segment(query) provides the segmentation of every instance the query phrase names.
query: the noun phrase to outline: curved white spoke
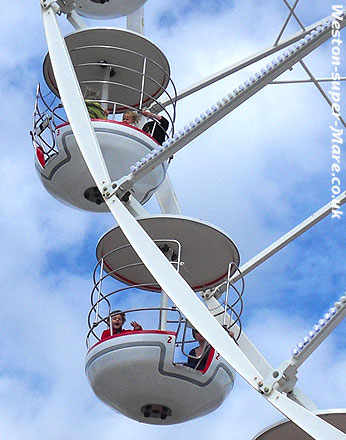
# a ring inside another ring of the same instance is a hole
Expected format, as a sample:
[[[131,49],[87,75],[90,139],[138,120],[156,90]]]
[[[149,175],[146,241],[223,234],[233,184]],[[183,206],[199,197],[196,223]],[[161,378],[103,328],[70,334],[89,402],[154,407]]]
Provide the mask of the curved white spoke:
[[[316,440],[346,440],[346,435],[330,424],[293,401],[283,394],[273,389],[272,394],[265,396],[268,401],[282,413]]]

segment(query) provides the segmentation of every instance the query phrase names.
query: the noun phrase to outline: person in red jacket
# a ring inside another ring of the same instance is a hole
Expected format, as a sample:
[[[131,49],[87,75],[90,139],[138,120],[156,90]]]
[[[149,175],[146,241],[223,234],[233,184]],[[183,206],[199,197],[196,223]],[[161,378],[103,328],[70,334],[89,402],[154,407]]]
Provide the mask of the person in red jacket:
[[[110,328],[103,331],[101,338],[101,340],[105,339],[111,336],[117,335],[123,333],[127,333],[131,332],[131,330],[127,330],[123,329],[123,326],[126,321],[126,317],[125,313],[118,310],[116,311],[112,312],[111,311],[112,334],[111,333]],[[141,331],[143,330],[142,326],[137,322],[135,321],[131,321],[130,323],[133,328],[132,331]]]

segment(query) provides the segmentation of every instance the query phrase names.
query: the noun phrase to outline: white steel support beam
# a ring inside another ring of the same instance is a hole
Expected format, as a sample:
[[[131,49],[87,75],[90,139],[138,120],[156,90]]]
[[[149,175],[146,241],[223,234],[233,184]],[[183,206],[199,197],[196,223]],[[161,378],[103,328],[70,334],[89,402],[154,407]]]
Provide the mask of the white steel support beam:
[[[333,104],[327,94],[319,84],[317,80],[312,73],[305,63],[301,60],[300,63],[303,68],[307,74],[310,78],[310,79],[314,84],[323,97],[331,108],[333,109]],[[339,115],[339,119],[340,121],[344,126],[346,129],[346,123],[344,119],[343,119],[341,115]]]
[[[296,368],[300,367],[305,361],[318,347],[329,335],[336,327],[337,325],[341,323],[346,316],[346,296],[342,296],[339,301],[336,302],[334,307],[327,313],[324,316],[314,330],[301,342],[302,346],[301,350],[297,350],[297,354],[294,354],[289,361]]]
[[[162,289],[161,294],[160,302],[160,306],[159,325],[159,330],[166,331],[167,329],[167,310],[169,297]]]
[[[306,83],[310,83],[315,82],[311,79],[297,79],[295,80],[280,80],[274,81],[270,84],[276,85],[277,84],[293,84]],[[314,80],[318,83],[323,82],[330,82],[335,81],[331,78],[317,78]],[[340,77],[339,81],[346,81],[346,77]]]
[[[170,214],[181,215],[182,213],[175,193],[168,174],[166,176],[162,184],[160,185],[155,194],[162,213],[165,214]]]
[[[283,25],[275,42],[274,45],[277,45],[280,40],[283,33],[286,28],[286,27],[292,16],[296,19],[297,23],[299,24],[303,31],[305,31],[305,27],[304,26],[299,19],[294,11],[299,1],[300,0],[296,0],[293,6],[291,7],[287,1],[288,0],[283,0],[286,5],[290,11],[288,16]]]
[[[308,410],[299,405],[293,400],[274,389],[268,396],[264,397],[285,416],[289,418],[300,427],[314,439],[317,440],[346,440],[346,435],[342,432],[326,422],[323,425],[318,423],[316,419],[321,420],[320,418]],[[294,415],[294,420],[288,415],[289,414]]]
[[[272,371],[272,367],[269,363],[264,357],[257,349],[249,339],[243,331],[242,331],[240,336],[237,342],[239,347],[242,351],[253,364],[261,374],[264,378]],[[205,303],[208,308],[220,325],[223,325],[224,315],[224,309],[218,300],[214,297],[209,297],[202,295]],[[240,330],[239,326],[233,323],[232,330],[237,335]],[[226,316],[228,321],[227,324],[228,326],[231,322],[231,318],[228,312]]]
[[[331,213],[335,202],[340,206],[346,202],[346,190],[337,197],[333,201],[328,203],[301,223],[271,245],[258,254],[242,266],[239,268],[243,276],[247,274],[290,243],[291,242]],[[230,280],[234,283],[240,279],[240,275],[236,274]]]
[[[330,18],[327,17],[320,20],[306,28],[305,31],[300,31],[294,34],[290,37],[284,40],[279,44],[275,44],[261,51],[251,55],[236,63],[212,75],[207,77],[199,82],[194,84],[183,90],[179,93],[174,101],[176,102],[210,85],[248,66],[293,44],[305,36],[317,27],[325,22]],[[155,105],[151,108],[153,112],[157,112],[161,111],[163,107],[170,105],[173,101],[167,100],[159,105]]]
[[[131,214],[135,217],[145,217],[150,216],[150,213],[139,203],[135,197],[132,196],[131,195],[126,203],[123,199],[124,206],[125,205]]]
[[[309,410],[314,412],[318,410],[318,408],[316,404],[304,393],[302,391],[299,387],[295,386],[292,392],[288,393],[287,392],[287,397],[306,408]]]
[[[295,385],[297,381],[296,373],[298,369],[305,361],[318,347],[328,336],[335,328],[346,316],[346,295],[344,295],[335,304],[324,316],[324,318],[320,320],[318,325],[314,326],[314,330],[294,349],[294,353],[290,360],[284,362],[277,368],[271,371],[260,385],[260,390],[266,394],[270,394],[274,389],[278,391],[288,393],[289,398],[300,403],[299,398],[303,399],[301,403],[311,405],[312,402],[307,399]]]
[[[281,37],[285,30],[292,16],[293,12],[297,5],[299,1],[300,0],[296,0],[293,6],[292,7],[288,6],[290,10],[290,12],[283,25],[282,26],[282,27],[277,38],[274,43],[274,46],[278,44],[281,38]],[[304,26],[301,26],[304,32],[305,29]],[[285,1],[286,5],[287,7],[287,3]],[[297,19],[296,15],[295,18]]]
[[[272,366],[269,363],[246,335],[243,330],[237,342],[239,347],[242,351],[253,364],[261,374],[264,377],[269,376],[273,370]],[[318,409],[314,402],[307,396],[296,385],[293,391],[287,396],[292,400],[311,411],[314,411]],[[224,315],[224,310],[222,306],[216,298],[212,296],[207,297],[206,295],[202,295],[206,305],[210,311],[222,326],[223,323]],[[232,329],[237,335],[240,330],[238,324],[233,324]],[[231,316],[227,313],[228,325],[231,323]]]
[[[164,148],[154,157],[150,160],[145,162],[140,168],[136,169],[130,174],[124,177],[117,182],[125,191],[129,190],[136,181],[155,168],[197,137],[263,88],[310,53],[328,39],[331,35],[331,23],[313,37],[293,49],[291,53],[287,52],[276,65],[272,65],[263,72],[259,72],[248,81],[236,88],[233,92],[206,111],[200,118],[196,118],[198,122],[191,121],[190,126],[186,126],[175,135],[173,139],[169,139],[163,144]],[[340,23],[340,28],[346,26],[346,19]]]
[[[50,58],[60,94],[68,119],[77,142],[87,165],[98,186],[101,193],[103,192],[103,187],[111,182],[109,174],[93,128],[91,122],[69,54],[64,38],[61,34],[56,15],[57,10],[54,4],[44,7],[44,1],[42,4],[42,16]]]
[[[143,6],[138,9],[130,14],[126,17],[127,29],[134,31],[142,35],[144,35],[145,30],[144,29],[144,6]]]
[[[80,30],[85,29],[88,27],[86,24],[76,12],[77,11],[73,10],[71,12],[67,14],[67,19],[72,25],[76,30]]]
[[[75,8],[76,7],[75,2],[74,0],[41,0],[41,4],[46,5],[44,4],[51,3],[51,1],[56,1],[60,8],[59,14],[60,12],[63,13],[68,14],[72,12]]]

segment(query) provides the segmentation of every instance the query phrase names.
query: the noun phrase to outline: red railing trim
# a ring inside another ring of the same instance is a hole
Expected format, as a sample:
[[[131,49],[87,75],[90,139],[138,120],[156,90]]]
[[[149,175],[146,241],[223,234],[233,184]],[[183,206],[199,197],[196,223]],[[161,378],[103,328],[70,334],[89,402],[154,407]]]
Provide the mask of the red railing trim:
[[[105,119],[91,119],[91,121],[100,122],[110,123],[115,124],[126,126],[130,128],[140,132],[146,135],[158,145],[160,144],[148,133],[130,124],[125,123],[127,122],[116,121]],[[56,125],[56,130],[57,130],[65,126],[70,125],[69,121],[64,123],[57,126]]]

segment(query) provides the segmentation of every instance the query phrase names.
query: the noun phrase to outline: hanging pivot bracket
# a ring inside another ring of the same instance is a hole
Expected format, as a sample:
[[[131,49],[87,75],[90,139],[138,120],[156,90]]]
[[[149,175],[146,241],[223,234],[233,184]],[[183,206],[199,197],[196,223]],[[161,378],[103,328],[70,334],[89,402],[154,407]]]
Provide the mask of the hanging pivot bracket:
[[[133,191],[132,189],[126,190],[125,190],[120,186],[119,186],[117,182],[114,181],[102,187],[102,195],[105,200],[109,199],[113,196],[116,195],[121,201],[126,203],[128,202],[131,195],[132,195]]]
[[[50,8],[51,7],[54,11],[56,13],[60,13],[61,11],[61,7],[57,0],[40,0],[41,8],[46,9]]]
[[[100,65],[101,69],[104,69],[108,67],[109,71],[109,76],[112,77],[116,74],[116,73],[113,67],[109,66],[109,62],[108,64],[107,60],[103,60],[105,59],[99,61],[99,67]]]
[[[274,388],[278,391],[288,393],[292,391],[298,379],[296,376],[297,368],[288,361],[284,361],[278,368],[272,370],[268,376],[264,380],[259,382],[259,389],[262,394],[270,394]]]
[[[65,13],[66,14],[71,14],[71,12],[75,10],[77,7],[74,0],[56,0],[59,6],[60,6],[61,12]]]
[[[42,9],[47,9],[51,6],[53,8],[55,13],[57,13],[62,14],[60,13],[70,14],[76,9],[76,5],[74,0],[42,0],[40,1]]]
[[[117,184],[116,182],[112,182],[107,185],[104,185],[102,188],[102,195],[104,199],[108,199],[112,197],[116,192]]]

